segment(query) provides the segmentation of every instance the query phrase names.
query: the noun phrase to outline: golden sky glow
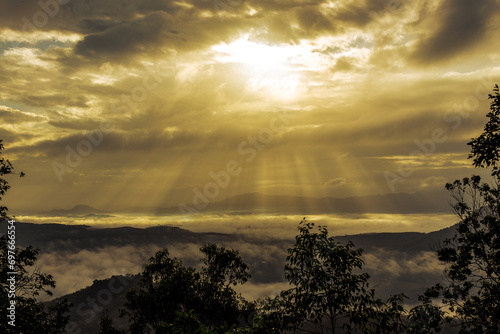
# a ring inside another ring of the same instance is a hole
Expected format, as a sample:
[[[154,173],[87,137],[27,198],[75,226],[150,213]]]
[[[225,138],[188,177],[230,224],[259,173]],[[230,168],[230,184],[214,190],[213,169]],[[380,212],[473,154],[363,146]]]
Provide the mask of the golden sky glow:
[[[174,206],[183,203],[191,206],[197,189],[203,193],[208,184],[218,184],[211,201],[251,192],[319,197],[328,196],[340,197],[440,189],[446,182],[471,174],[467,142],[481,132],[489,105],[487,95],[500,80],[499,25],[499,2],[492,0],[389,1],[381,0],[347,1],[267,1],[69,0],[17,1],[0,1],[0,136],[6,148],[5,156],[28,175],[23,179],[14,179],[5,201],[11,212],[69,207],[81,203],[103,208]],[[230,177],[227,183],[218,177],[224,174]]]

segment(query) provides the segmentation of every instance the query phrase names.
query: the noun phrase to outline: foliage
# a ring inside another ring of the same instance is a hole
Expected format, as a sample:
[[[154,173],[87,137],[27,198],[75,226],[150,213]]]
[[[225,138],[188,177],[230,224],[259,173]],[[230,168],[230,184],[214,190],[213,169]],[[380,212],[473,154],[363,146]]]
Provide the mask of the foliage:
[[[3,144],[1,139],[0,141],[0,200],[1,202],[2,198],[10,187],[5,179],[1,177],[2,176],[10,174],[15,174],[14,169],[10,161],[2,157],[2,152],[1,152],[4,148]],[[7,213],[8,209],[5,207],[0,205],[0,222],[2,218],[7,219]],[[23,171],[19,174],[21,178],[25,175]]]
[[[448,282],[443,285],[439,284],[429,290],[436,297],[441,297],[443,302],[458,319],[461,328],[460,333],[500,333],[500,192],[499,188],[500,174],[498,163],[500,146],[500,102],[499,87],[495,86],[494,91],[495,95],[488,96],[493,100],[488,115],[489,119],[482,134],[470,142],[471,152],[469,158],[473,158],[473,164],[477,167],[492,167],[493,184],[484,183],[480,176],[474,175],[469,178],[465,178],[447,184],[446,188],[451,194],[454,200],[453,208],[459,219],[454,237],[446,241],[444,247],[438,250],[438,258],[448,265],[444,272]],[[452,321],[452,317],[448,317],[447,321]]]
[[[482,182],[480,176],[473,176],[447,185],[447,189],[451,192],[456,202],[453,208],[460,220],[456,227],[456,232],[453,238],[445,242],[445,246],[438,251],[439,259],[448,265],[445,274],[449,282],[446,286],[437,286],[436,289],[440,291],[445,305],[449,306],[450,310],[456,314],[461,323],[463,333],[496,333],[500,332],[500,232],[500,193],[497,185],[493,186]]]
[[[333,237],[328,236],[328,230],[324,227],[319,227],[319,232],[314,232],[314,223],[309,223],[304,219],[298,226],[299,233],[295,239],[295,244],[288,252],[287,263],[285,267],[285,277],[293,287],[280,293],[275,299],[269,299],[265,308],[265,318],[273,327],[276,332],[292,331],[322,333],[326,332],[333,333],[342,327],[348,332],[360,331],[367,332],[376,332],[381,329],[394,328],[394,333],[399,331],[403,309],[400,302],[404,295],[391,297],[389,305],[374,298],[374,290],[368,287],[369,274],[356,272],[362,269],[362,249],[355,249],[353,244],[349,241],[345,246],[335,241]]]
[[[407,298],[404,294],[400,294],[392,296],[385,302],[379,299],[374,299],[374,290],[369,290],[367,295],[371,298],[366,298],[364,303],[358,304],[358,309],[354,312],[351,321],[355,326],[348,324],[347,327],[348,333],[357,330],[366,333],[404,333],[406,328],[408,327],[404,318],[406,312],[403,306],[403,302]]]
[[[246,315],[252,311],[252,306],[233,290],[232,286],[246,282],[250,276],[248,272],[248,267],[242,260],[237,251],[230,250],[209,243],[200,249],[205,255],[201,272],[197,272],[194,268],[185,266],[181,261],[175,258],[171,258],[167,249],[160,250],[149,261],[143,271],[139,289],[133,289],[127,293],[127,300],[123,314],[130,315],[132,323],[130,328],[133,333],[147,333],[152,332],[173,333],[177,331],[198,328],[199,332],[221,330],[229,331],[233,325],[238,325],[238,318]]]
[[[127,332],[124,330],[119,330],[115,328],[114,327],[112,319],[108,316],[107,312],[106,312],[102,315],[100,323],[100,329],[99,334],[124,334]]]
[[[471,152],[468,158],[473,158],[473,164],[477,167],[493,167],[492,176],[500,176],[500,170],[498,164],[500,156],[500,97],[498,84],[493,89],[494,94],[489,94],[489,99],[493,100],[490,106],[490,112],[486,115],[489,119],[485,126],[482,134],[467,144],[471,146]]]
[[[35,267],[36,262],[38,258],[39,250],[30,246],[24,249],[15,248],[15,264],[14,271],[18,273],[15,276],[15,327],[9,326],[6,320],[0,323],[0,332],[5,333],[23,333],[27,334],[32,333],[64,333],[64,329],[69,320],[67,314],[71,305],[65,300],[55,305],[46,312],[43,305],[35,299],[42,293],[49,295],[53,294],[49,290],[55,287],[55,282],[52,276],[41,272]],[[8,298],[9,288],[7,279],[13,275],[8,273],[13,271],[8,266],[8,259],[7,239],[5,235],[0,238],[0,307],[5,311],[9,305],[10,299]],[[35,268],[30,270],[30,266]]]
[[[433,304],[432,300],[437,297],[438,292],[434,289],[429,289],[423,294],[425,295],[418,297],[421,304],[416,306],[409,311],[406,329],[406,333],[424,334],[439,333],[444,319],[445,313],[441,308]]]
[[[210,326],[219,326],[225,323],[237,323],[237,320],[241,313],[247,312],[250,305],[240,298],[232,287],[238,284],[244,284],[250,276],[248,272],[248,267],[242,260],[237,251],[233,250],[228,250],[223,247],[217,246],[213,244],[208,244],[200,249],[205,256],[201,273],[201,279],[199,283],[199,291],[202,303],[199,307],[201,320]]]
[[[421,303],[408,311],[403,305],[407,297],[403,294],[392,295],[386,302],[375,298],[375,290],[368,287],[368,274],[360,272],[363,264],[361,249],[355,249],[351,241],[345,245],[335,242],[334,238],[329,236],[326,227],[319,227],[319,232],[314,232],[314,224],[304,220],[299,224],[295,245],[288,252],[287,263],[285,267],[285,276],[293,288],[282,292],[276,298],[265,298],[258,307],[260,320],[252,333],[287,333],[291,332],[316,333],[334,333],[340,330],[344,333],[366,333],[387,334],[412,333],[427,334],[439,332],[443,316],[443,311],[431,303],[434,291],[429,290],[426,295],[419,297]]]
[[[70,307],[69,303],[65,300],[53,306],[46,312],[43,305],[35,299],[42,293],[51,295],[51,289],[55,287],[55,282],[52,276],[41,272],[36,266],[39,250],[30,246],[24,249],[17,248],[9,249],[6,234],[0,237],[0,307],[5,312],[9,312],[6,308],[11,307],[11,301],[15,301],[15,327],[9,325],[7,320],[14,320],[6,317],[0,323],[0,333],[22,333],[26,334],[35,333],[63,333],[68,321],[67,313]],[[1,152],[4,148],[0,139],[0,176],[15,174],[12,164],[6,159],[1,156]],[[0,196],[4,195],[10,187],[6,179],[0,178]],[[0,221],[4,221],[8,218],[7,213],[8,209],[0,205]],[[8,279],[15,279],[14,297]],[[13,268],[9,267],[9,256],[14,258]],[[20,177],[25,176],[22,171]]]

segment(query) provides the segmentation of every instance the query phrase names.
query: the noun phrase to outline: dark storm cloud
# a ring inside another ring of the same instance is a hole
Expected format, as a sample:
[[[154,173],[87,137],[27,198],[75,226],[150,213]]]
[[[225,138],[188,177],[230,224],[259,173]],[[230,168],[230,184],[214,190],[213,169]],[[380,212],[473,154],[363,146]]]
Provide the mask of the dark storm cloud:
[[[0,2],[0,26],[8,27],[15,30],[20,30],[29,31],[34,29],[41,30],[52,30],[57,29],[76,32],[87,32],[90,30],[99,30],[113,25],[117,22],[123,22],[131,20],[138,14],[142,15],[161,10],[166,12],[173,13],[181,8],[169,0],[161,1],[138,1],[118,0],[114,1],[84,0],[72,0],[68,1],[58,0],[25,0],[20,2],[6,1]]]
[[[119,24],[118,22],[113,21],[109,20],[97,19],[84,19],[80,22],[79,26],[81,27],[82,32],[86,34],[99,33],[111,28]]]
[[[329,35],[336,34],[352,25],[363,26],[371,20],[374,13],[383,12],[387,5],[387,0],[368,0],[362,5],[348,5],[333,9],[322,6],[324,2],[301,0],[282,2],[275,1],[239,2],[220,1],[221,5],[212,1],[195,0],[184,3],[169,1],[124,1],[73,0],[59,5],[57,0],[47,0],[47,2],[25,1],[25,5],[13,7],[7,4],[0,4],[0,20],[5,26],[15,30],[55,30],[70,31],[86,35],[77,43],[74,50],[76,54],[92,60],[107,57],[109,61],[122,61],[139,54],[156,55],[162,47],[187,50],[198,49],[224,41],[250,28],[254,28],[259,39],[284,43],[296,43],[301,40],[320,35]],[[79,65],[73,60],[61,56],[60,61],[73,67]],[[248,15],[249,8],[257,9],[258,14],[253,16]],[[207,17],[206,12],[212,13]],[[47,7],[49,3],[54,5]]]
[[[183,37],[176,37],[177,33],[174,29],[167,14],[161,12],[148,15],[143,18],[120,24],[102,32],[88,35],[75,46],[75,53],[88,57],[99,56],[124,57],[130,54],[135,54],[143,52],[155,52],[160,43],[163,38],[175,39]]]
[[[364,26],[370,22],[377,17],[387,13],[392,9],[393,10],[397,9],[404,4],[396,2],[397,6],[391,7],[391,1],[385,0],[366,0],[365,4],[353,3],[347,6],[342,6],[340,10],[336,13],[335,18],[340,21],[348,22],[356,26]]]
[[[334,8],[323,7],[324,1],[299,1],[283,3],[273,2],[262,2],[252,3],[252,7],[260,8],[263,11],[265,18],[263,23],[266,27],[266,38],[277,42],[292,43],[296,43],[301,39],[306,39],[320,35],[335,35],[341,33],[352,26],[357,27],[362,27],[386,14],[393,14],[405,5],[399,2],[395,4],[387,0],[368,0],[361,4],[352,2],[346,5],[345,2],[337,1]]]
[[[320,32],[324,31],[331,32],[335,31],[335,28],[330,18],[324,15],[319,8],[315,8],[311,6],[309,7],[302,7],[297,10],[297,17],[300,24],[301,28],[309,32]]]
[[[0,1],[0,26],[9,28],[17,30],[21,30],[25,24],[22,17],[32,17],[34,13],[35,13],[41,9],[39,5],[37,0],[24,0],[20,1]]]
[[[152,12],[143,17],[116,23],[84,20],[85,30],[97,29],[99,32],[88,34],[73,48],[76,54],[91,60],[104,58],[112,62],[130,59],[139,55],[144,55],[149,57],[161,54],[165,56],[171,55],[164,49],[169,48],[173,50],[189,51],[202,49],[228,39],[251,26],[255,26],[255,23],[237,18],[226,18],[222,20],[216,16],[208,18],[198,16],[196,9],[190,11],[180,12],[175,16],[163,11]]]
[[[238,13],[247,10],[247,3],[241,2],[222,0],[218,2],[203,0],[182,1],[162,0],[24,0],[21,1],[1,1],[0,6],[0,27],[7,27],[14,30],[26,31],[37,30],[62,30],[80,33],[96,33],[104,31],[114,26],[135,20],[140,17],[156,12],[163,12],[175,16],[185,13],[184,19],[189,18],[196,19],[202,11],[208,11],[216,14],[225,12]],[[283,4],[272,1],[267,5],[263,2],[264,7],[290,8],[302,5],[305,1],[299,1]],[[220,19],[216,18],[219,23],[223,23]],[[308,1],[310,5],[316,1]]]
[[[251,3],[252,7],[266,11],[276,11],[274,12],[287,11],[296,8],[311,6],[319,6],[326,1],[306,0],[295,0],[283,2],[274,0],[261,0],[257,1]]]
[[[94,122],[82,122],[84,121],[70,124],[60,124],[64,122],[51,122],[51,124],[66,128],[78,128],[78,126],[88,128],[85,132],[78,134],[74,134],[55,139],[41,141],[36,144],[28,146],[18,147],[13,150],[27,155],[34,154],[41,154],[47,157],[52,158],[63,156],[67,154],[67,146],[76,151],[83,141],[90,141],[89,137],[94,139],[96,151],[110,153],[128,152],[132,151],[149,152],[157,150],[166,152],[198,150],[204,149],[209,142],[212,149],[221,146],[227,146],[228,134],[220,132],[216,133],[191,131],[187,130],[163,133],[147,131],[130,131],[126,133],[106,133],[97,126],[92,130],[87,127]]]
[[[18,134],[20,133],[15,133],[4,128],[0,127],[0,139],[4,140],[3,141],[3,144],[5,147],[6,143],[10,143],[15,142],[23,138],[23,135]]]
[[[417,49],[413,56],[417,61],[422,63],[438,61],[449,59],[463,51],[467,50],[482,39],[488,31],[488,23],[498,8],[495,0],[486,0],[482,1],[468,0],[444,0],[438,11],[438,27],[430,37],[417,44]]]

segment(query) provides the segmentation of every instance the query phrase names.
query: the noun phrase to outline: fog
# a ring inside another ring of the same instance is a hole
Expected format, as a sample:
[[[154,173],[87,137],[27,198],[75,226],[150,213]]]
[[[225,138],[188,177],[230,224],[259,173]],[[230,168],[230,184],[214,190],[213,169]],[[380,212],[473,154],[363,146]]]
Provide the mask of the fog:
[[[120,215],[101,219],[85,217],[19,217],[31,229],[41,226],[48,236],[43,232],[31,233],[23,232],[25,236],[33,235],[29,242],[42,249],[38,265],[41,271],[52,274],[56,281],[55,298],[89,286],[97,279],[105,279],[115,275],[138,274],[149,259],[161,248],[168,248],[171,256],[183,260],[187,265],[200,268],[202,255],[198,248],[209,241],[239,251],[245,262],[249,265],[252,278],[237,290],[250,300],[275,295],[288,286],[283,275],[283,270],[288,248],[292,246],[298,224],[303,217],[295,216],[267,216],[261,215],[233,216],[202,216],[188,220],[180,220],[167,216],[152,216],[144,217]],[[353,241],[355,245],[364,249],[364,266],[362,270],[371,276],[370,285],[376,288],[377,296],[384,299],[391,294],[404,293],[411,297],[410,303],[428,287],[433,285],[441,280],[443,267],[438,260],[435,251],[435,246],[451,232],[426,233],[451,226],[454,218],[450,215],[346,215],[342,216],[312,216],[306,218],[317,225],[326,225],[331,235],[335,235],[340,242]],[[50,231],[55,226],[63,226],[64,230],[57,234]],[[386,231],[401,232],[425,232],[421,233],[405,233],[369,234]],[[141,228],[114,229],[128,224]],[[181,229],[154,227],[167,224]],[[57,222],[69,225],[38,225]]]
[[[18,216],[18,221],[34,223],[54,223],[70,225],[85,225],[98,228],[131,226],[138,227],[147,227],[163,225],[180,227],[198,233],[207,232],[244,234],[248,236],[280,238],[293,238],[297,231],[297,225],[305,217],[301,215],[270,215],[262,214],[234,215],[219,214],[205,215],[163,215],[165,216],[112,214],[108,216],[56,217],[38,216]],[[442,229],[452,225],[457,221],[453,214],[433,214],[374,214],[312,215],[306,216],[307,220],[311,221],[318,225],[327,226],[331,235],[348,235],[364,233],[397,232],[421,232],[426,233]]]

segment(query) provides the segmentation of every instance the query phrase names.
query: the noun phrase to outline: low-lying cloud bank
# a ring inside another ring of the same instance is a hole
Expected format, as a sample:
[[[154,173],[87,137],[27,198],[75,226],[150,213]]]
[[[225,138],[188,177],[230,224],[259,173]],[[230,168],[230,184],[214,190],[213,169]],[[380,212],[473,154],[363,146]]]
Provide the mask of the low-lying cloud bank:
[[[136,274],[142,272],[142,267],[147,261],[159,248],[155,246],[141,248],[131,246],[127,247],[105,247],[92,251],[83,250],[77,253],[43,253],[39,262],[40,269],[53,275],[57,283],[53,296],[58,297],[73,292],[91,285],[94,280],[108,278],[114,275]],[[410,297],[409,303],[415,302],[418,295],[423,293],[425,289],[441,281],[444,267],[439,261],[435,253],[430,251],[426,252],[408,253],[385,249],[368,250],[363,256],[364,264],[363,270],[371,276],[370,283],[376,290],[378,297],[385,299],[391,294],[404,293]],[[263,247],[250,243],[227,244],[227,247],[239,250],[246,263],[249,264],[252,277],[247,283],[237,289],[246,299],[253,300],[267,296],[272,296],[289,287],[283,275],[283,271],[287,250],[269,245]],[[193,266],[199,266],[202,255],[197,244],[175,244],[168,247],[172,256],[182,259],[187,264]]]
[[[19,244],[24,246],[31,244],[42,249],[39,264],[41,270],[53,275],[57,283],[54,296],[61,296],[89,286],[95,279],[105,279],[115,275],[139,274],[149,258],[162,248],[168,248],[172,256],[181,259],[189,266],[200,267],[202,255],[199,249],[203,244],[214,243],[233,249],[237,249],[250,268],[252,279],[238,290],[250,300],[278,293],[287,285],[283,272],[287,251],[293,244],[297,223],[295,218],[292,224],[283,217],[263,218],[259,221],[254,217],[238,217],[231,226],[222,217],[208,219],[211,230],[221,229],[216,232],[204,232],[200,221],[194,224],[201,232],[192,232],[178,227],[158,226],[143,228],[120,227],[116,228],[95,228],[78,225],[30,224],[18,223]],[[441,241],[452,236],[453,228],[447,228],[436,232],[428,233],[407,232],[399,233],[345,234],[335,238],[342,243],[353,241],[356,246],[364,249],[364,270],[370,274],[372,284],[381,298],[386,298],[391,294],[404,292],[414,300],[426,288],[440,281],[443,268],[437,259],[435,251]],[[355,230],[359,226],[379,223],[386,227],[392,224],[387,217],[351,217],[352,226],[341,225],[335,220],[313,220],[318,226],[326,222],[331,235],[340,235],[339,231]],[[406,217],[409,226],[417,226],[430,217],[416,217]],[[445,221],[444,217],[434,217],[434,223]]]
[[[261,238],[288,239],[292,238],[296,235],[298,223],[303,219],[304,215],[278,215],[256,214],[238,215],[216,214],[202,214],[193,216],[173,215],[158,216],[144,215],[133,215],[113,214],[112,216],[66,217],[19,216],[18,221],[40,224],[50,224],[55,223],[69,225],[84,225],[97,228],[112,228],[132,226],[139,228],[144,228],[158,226],[168,226],[179,227],[197,233],[203,233],[207,232],[235,234]],[[439,230],[453,225],[456,221],[456,217],[450,214],[324,214],[307,215],[307,220],[312,221],[317,225],[327,226],[331,235],[351,235],[363,233],[398,232],[419,232],[426,233]]]

